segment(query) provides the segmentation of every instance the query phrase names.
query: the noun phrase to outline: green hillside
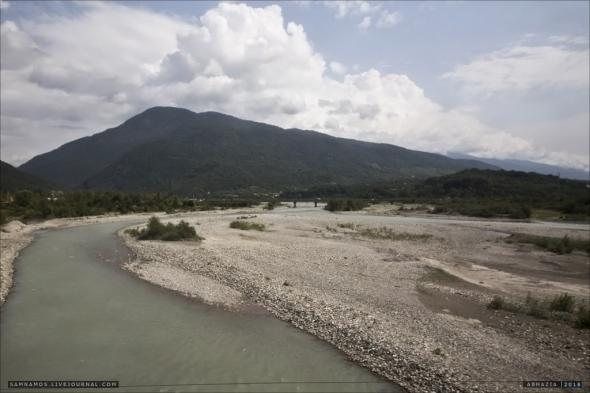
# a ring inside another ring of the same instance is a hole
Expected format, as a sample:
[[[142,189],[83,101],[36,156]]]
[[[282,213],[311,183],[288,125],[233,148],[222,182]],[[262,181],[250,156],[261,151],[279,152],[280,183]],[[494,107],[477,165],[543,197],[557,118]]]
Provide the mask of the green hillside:
[[[371,143],[333,137],[318,132],[293,129],[286,130],[275,126],[244,120],[214,112],[194,113],[184,109],[157,107],[148,110],[117,127],[98,134],[69,143],[53,151],[34,158],[21,167],[25,171],[67,186],[140,192],[158,191],[189,195],[206,195],[210,192],[227,191],[278,191],[331,183],[354,184],[363,181],[381,181],[413,177],[423,178],[455,172],[470,167],[488,168],[492,166],[469,160],[456,160],[440,155],[409,150],[393,145]]]

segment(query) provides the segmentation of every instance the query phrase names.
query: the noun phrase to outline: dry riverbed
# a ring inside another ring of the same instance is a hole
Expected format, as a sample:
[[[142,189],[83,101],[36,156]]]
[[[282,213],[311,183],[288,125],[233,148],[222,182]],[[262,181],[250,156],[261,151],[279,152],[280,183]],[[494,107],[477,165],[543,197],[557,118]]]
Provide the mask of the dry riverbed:
[[[196,213],[182,216],[206,239],[201,242],[177,242],[135,241],[121,231],[121,235],[137,257],[124,267],[149,281],[210,303],[237,310],[254,301],[279,317],[331,343],[359,363],[414,392],[500,392],[521,391],[521,380],[580,380],[590,372],[590,338],[588,330],[578,330],[563,322],[539,319],[519,314],[488,310],[485,306],[495,294],[522,301],[528,292],[541,299],[565,292],[572,294],[581,303],[589,297],[590,264],[585,252],[557,255],[524,245],[508,244],[503,240],[513,232],[552,236],[589,237],[588,228],[569,229],[536,224],[482,221],[457,221],[374,216],[363,212],[334,214],[317,209],[281,208],[271,212],[256,210]],[[230,229],[228,223],[245,214],[251,222],[265,224],[266,231]],[[181,217],[169,217],[163,221],[178,222]]]
[[[138,258],[125,264],[125,268],[153,283],[212,304],[239,311],[252,311],[251,303],[256,303],[281,318],[333,344],[354,360],[414,392],[521,391],[519,380],[581,379],[590,372],[590,338],[588,330],[578,330],[565,323],[487,309],[486,305],[495,294],[522,301],[528,292],[541,299],[565,292],[574,295],[578,301],[587,301],[589,296],[590,263],[586,254],[555,255],[526,245],[508,244],[504,240],[511,232],[552,236],[589,237],[588,230],[534,224],[484,221],[419,219],[408,217],[379,217],[364,213],[331,214],[318,209],[280,209],[266,213],[258,209],[208,212],[179,216],[163,216],[164,221],[188,220],[206,240],[200,243],[138,242],[120,233]],[[12,284],[13,262],[21,250],[32,241],[34,232],[38,230],[134,219],[147,219],[151,214],[60,219],[29,225],[14,222],[4,226],[0,232],[1,264],[0,304],[4,301]],[[245,215],[252,222],[266,224],[265,232],[229,229],[229,222]]]

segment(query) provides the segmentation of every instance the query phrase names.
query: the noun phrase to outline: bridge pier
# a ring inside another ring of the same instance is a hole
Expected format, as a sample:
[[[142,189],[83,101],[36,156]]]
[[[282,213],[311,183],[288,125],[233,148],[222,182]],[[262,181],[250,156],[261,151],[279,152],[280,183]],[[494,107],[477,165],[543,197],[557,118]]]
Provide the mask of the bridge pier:
[[[297,207],[296,204],[297,206],[297,201],[293,201],[293,207],[296,208]]]

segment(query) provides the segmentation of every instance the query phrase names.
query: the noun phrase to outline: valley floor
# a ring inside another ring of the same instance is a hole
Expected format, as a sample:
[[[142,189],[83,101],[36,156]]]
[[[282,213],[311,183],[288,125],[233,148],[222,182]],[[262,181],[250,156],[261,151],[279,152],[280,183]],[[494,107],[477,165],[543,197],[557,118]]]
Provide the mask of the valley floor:
[[[587,254],[581,252],[559,255],[503,241],[510,233],[525,233],[561,237],[588,238],[589,226],[555,224],[457,220],[375,215],[365,213],[329,213],[319,208],[299,206],[295,209],[283,207],[270,212],[257,208],[239,211],[221,211],[165,216],[163,222],[189,221],[205,239],[202,243],[137,241],[120,232],[137,259],[123,266],[144,279],[193,297],[240,312],[251,311],[252,302],[262,306],[277,316],[335,345],[352,359],[414,392],[499,392],[522,391],[522,380],[580,380],[590,372],[590,335],[588,330],[575,329],[567,323],[485,308],[494,295],[523,301],[528,292],[541,300],[565,292],[574,295],[579,303],[589,298],[590,263]],[[229,223],[239,218],[265,225],[266,231],[230,229]]]

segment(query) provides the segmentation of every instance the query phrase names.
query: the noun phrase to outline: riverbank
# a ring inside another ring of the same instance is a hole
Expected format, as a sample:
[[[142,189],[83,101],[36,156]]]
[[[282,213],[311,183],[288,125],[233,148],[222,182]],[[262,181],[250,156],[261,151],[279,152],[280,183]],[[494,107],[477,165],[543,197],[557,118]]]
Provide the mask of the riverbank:
[[[63,228],[100,223],[104,223],[131,220],[135,219],[140,220],[155,214],[153,212],[148,214],[116,215],[111,215],[80,217],[53,219],[27,225],[19,221],[12,221],[2,226],[0,230],[0,306],[5,302],[13,283],[14,263],[20,252],[33,241],[35,231]]]
[[[535,320],[529,317],[489,310],[484,306],[495,295],[521,297],[530,291],[536,296],[549,296],[565,290],[581,299],[588,296],[588,259],[582,254],[558,256],[505,243],[502,239],[514,232],[580,237],[587,236],[587,230],[558,229],[520,223],[468,222],[447,223],[371,216],[360,213],[331,214],[320,210],[278,209],[269,213],[258,211],[200,213],[183,216],[206,239],[200,243],[138,242],[124,235],[127,244],[138,257],[128,269],[137,273],[167,266],[173,270],[175,276],[194,275],[207,277],[237,291],[282,319],[334,345],[355,361],[413,392],[501,392],[521,390],[521,380],[580,379],[590,370],[588,333],[555,321]],[[250,214],[249,220],[264,224],[267,229],[261,232],[230,229],[228,223],[245,214]],[[382,239],[378,233],[364,230],[382,226],[405,235],[400,239]],[[175,289],[163,281],[156,284]]]

